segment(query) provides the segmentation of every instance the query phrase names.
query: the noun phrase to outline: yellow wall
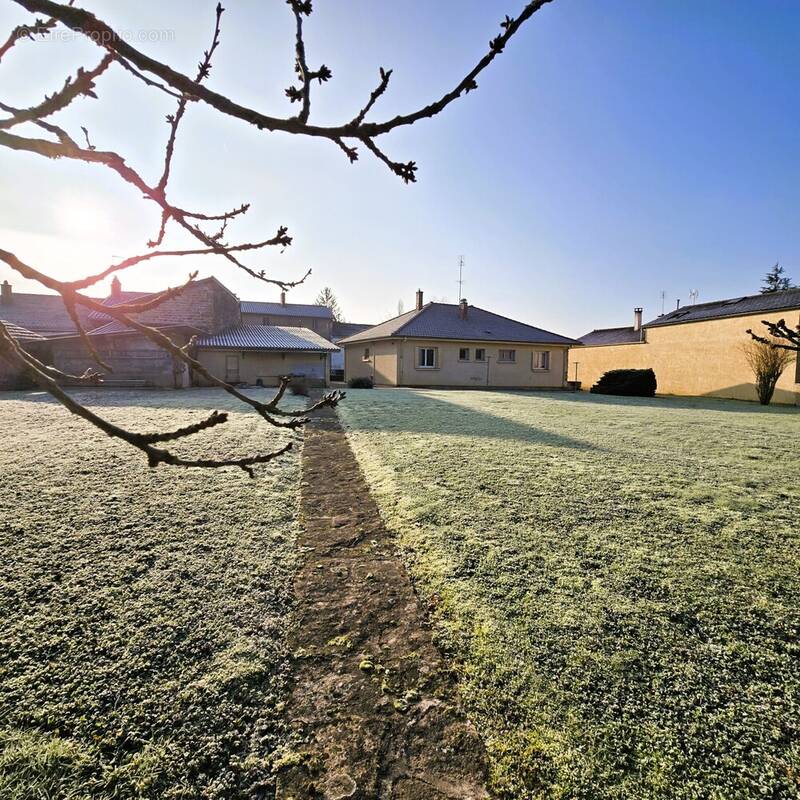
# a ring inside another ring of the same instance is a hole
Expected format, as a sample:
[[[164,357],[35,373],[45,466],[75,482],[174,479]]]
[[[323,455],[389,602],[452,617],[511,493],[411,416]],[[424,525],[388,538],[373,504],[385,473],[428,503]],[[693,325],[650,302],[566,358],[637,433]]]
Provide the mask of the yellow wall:
[[[431,386],[563,388],[567,348],[560,346],[536,346],[517,343],[500,344],[496,343],[411,339],[398,339],[345,345],[345,361],[346,377],[371,376],[378,385]],[[438,347],[438,367],[433,369],[417,367],[417,347]],[[545,371],[532,369],[532,353],[537,350],[550,351],[550,368]],[[498,363],[498,352],[500,348],[516,350],[516,361],[512,363]],[[476,347],[485,348],[487,360],[483,362],[474,361]],[[463,347],[470,347],[470,361],[459,361],[459,350]],[[365,361],[363,357],[365,347],[370,347],[370,358]]]
[[[311,382],[318,382],[327,386],[329,377],[328,366],[328,354],[287,352],[285,356],[280,353],[253,351],[227,350],[200,350],[196,357],[214,376],[226,381],[226,356],[238,356],[239,380],[254,385],[260,378],[265,386],[277,386],[279,377],[289,374],[305,374]],[[195,385],[205,385],[201,377],[195,376]]]
[[[750,340],[746,330],[763,331],[762,320],[776,321],[784,317],[791,326],[798,324],[799,312],[762,314],[648,328],[645,332],[646,343],[609,346],[593,346],[570,349],[568,374],[570,381],[576,378],[582,382],[582,389],[587,390],[608,370],[623,368],[653,368],[656,374],[659,394],[721,397],[745,400],[757,400],[753,375],[740,348]],[[773,402],[793,404],[800,401],[800,386],[797,382],[797,363],[788,366],[778,383]]]

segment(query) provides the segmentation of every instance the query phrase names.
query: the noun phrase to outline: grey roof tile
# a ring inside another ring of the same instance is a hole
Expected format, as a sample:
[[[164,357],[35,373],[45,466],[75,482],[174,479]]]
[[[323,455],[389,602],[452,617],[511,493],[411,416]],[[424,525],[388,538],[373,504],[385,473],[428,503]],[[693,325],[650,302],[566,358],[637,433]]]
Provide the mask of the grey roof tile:
[[[643,340],[641,331],[635,331],[632,326],[625,327],[602,329],[596,329],[583,336],[579,337],[579,342],[586,346],[607,345],[633,343],[639,343]]]
[[[306,328],[275,326],[251,325],[244,324],[231,327],[215,335],[201,337],[196,341],[197,346],[203,348],[222,348],[262,350],[285,350],[334,352],[339,349],[336,345],[314,332]]]
[[[5,319],[0,318],[0,323],[2,323],[12,338],[22,341],[45,341],[45,336],[17,325]]]
[[[413,310],[342,340],[345,344],[397,336],[402,337],[451,339],[470,341],[487,341],[575,345],[576,340],[510,319],[474,306],[469,306],[466,320],[462,320],[458,304],[428,303],[420,310]]]
[[[0,318],[33,332],[48,336],[75,332],[76,328],[68,313],[60,295],[52,295],[14,292],[10,302],[0,304]],[[86,326],[89,315],[84,307],[78,307],[77,313]]]
[[[312,304],[303,304],[272,302],[248,301],[241,301],[241,313],[266,314],[305,317],[332,318],[332,313],[329,307]]]

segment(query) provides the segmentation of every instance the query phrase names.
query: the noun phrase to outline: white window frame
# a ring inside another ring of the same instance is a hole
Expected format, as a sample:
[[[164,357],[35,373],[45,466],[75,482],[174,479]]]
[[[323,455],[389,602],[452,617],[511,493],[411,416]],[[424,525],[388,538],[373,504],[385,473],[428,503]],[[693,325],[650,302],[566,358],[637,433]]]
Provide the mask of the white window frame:
[[[369,362],[371,359],[371,351],[370,347],[365,347],[362,354],[362,358],[361,360],[365,362]]]
[[[424,370],[437,369],[439,368],[439,360],[438,347],[417,347],[416,351],[415,368]],[[422,353],[429,351],[433,353],[433,365],[422,364]]]
[[[458,360],[461,362],[470,362],[470,352],[471,348],[467,347],[459,347],[459,355]],[[466,352],[466,357],[462,357],[462,352]]]
[[[536,350],[531,353],[531,370],[539,372],[546,372],[550,370],[551,356],[549,351]],[[542,357],[543,366],[537,366],[536,362],[537,356]]]
[[[475,348],[475,356],[474,360],[481,363],[485,362],[487,357],[486,354],[486,348]],[[478,353],[482,354],[481,358],[478,357]]]
[[[516,349],[512,348],[502,348],[498,350],[498,363],[503,363],[507,364],[516,363]],[[512,357],[508,358],[503,358],[502,355],[504,353],[510,353]]]

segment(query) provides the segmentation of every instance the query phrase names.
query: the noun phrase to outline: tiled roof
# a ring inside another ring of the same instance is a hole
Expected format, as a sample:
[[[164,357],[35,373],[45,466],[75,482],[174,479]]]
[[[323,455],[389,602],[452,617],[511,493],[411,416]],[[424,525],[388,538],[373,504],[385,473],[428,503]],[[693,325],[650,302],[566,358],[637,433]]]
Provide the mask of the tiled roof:
[[[734,316],[800,309],[800,287],[779,292],[752,295],[683,307],[670,312],[651,321],[644,327],[655,327],[678,323],[683,323]]]
[[[633,330],[635,329],[631,326],[624,327],[603,329],[596,329],[583,336],[579,337],[579,341],[586,346],[638,343],[642,342],[642,332]]]
[[[0,318],[33,332],[46,336],[62,334],[75,332],[76,328],[68,314],[62,299],[59,295],[51,295],[14,292],[10,302],[0,303]],[[86,322],[88,315],[83,307],[78,307],[77,311],[81,319]]]
[[[332,340],[337,341],[352,336],[373,326],[369,324],[349,323],[334,321],[332,325]]]
[[[112,320],[87,332],[90,336],[109,335],[132,333],[136,333],[135,329],[116,320]],[[199,332],[199,329],[189,325],[173,324],[166,325],[147,323],[161,331],[177,328]],[[61,338],[71,338],[78,334],[72,334]]]
[[[307,317],[332,318],[332,313],[329,307],[319,305],[272,302],[242,301],[241,306],[242,313]]]
[[[397,336],[406,337],[452,339],[470,341],[526,342],[540,344],[576,344],[575,340],[501,316],[474,306],[469,306],[466,320],[461,318],[458,304],[428,303],[420,310],[413,310],[342,340],[344,344]]]
[[[147,297],[153,296],[153,292],[129,291],[123,291],[115,295],[106,297],[102,302],[103,305],[112,307],[121,304],[143,299]],[[98,311],[92,311],[89,315],[89,319],[96,322],[104,322],[112,318],[108,315]]]
[[[240,324],[227,329],[215,335],[202,337],[197,340],[196,345],[203,348],[228,348],[244,350],[284,350],[335,352],[340,348],[308,328]]]
[[[12,338],[22,341],[44,341],[45,337],[38,333],[29,330],[0,317],[0,323],[2,323]]]

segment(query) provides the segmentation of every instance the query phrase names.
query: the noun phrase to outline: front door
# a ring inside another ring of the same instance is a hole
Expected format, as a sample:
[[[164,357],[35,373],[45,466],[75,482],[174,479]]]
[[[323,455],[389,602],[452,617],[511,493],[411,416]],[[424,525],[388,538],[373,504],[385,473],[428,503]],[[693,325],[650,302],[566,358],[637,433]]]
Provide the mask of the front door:
[[[227,383],[235,384],[239,382],[239,357],[236,355],[226,355],[226,375],[225,379]]]

